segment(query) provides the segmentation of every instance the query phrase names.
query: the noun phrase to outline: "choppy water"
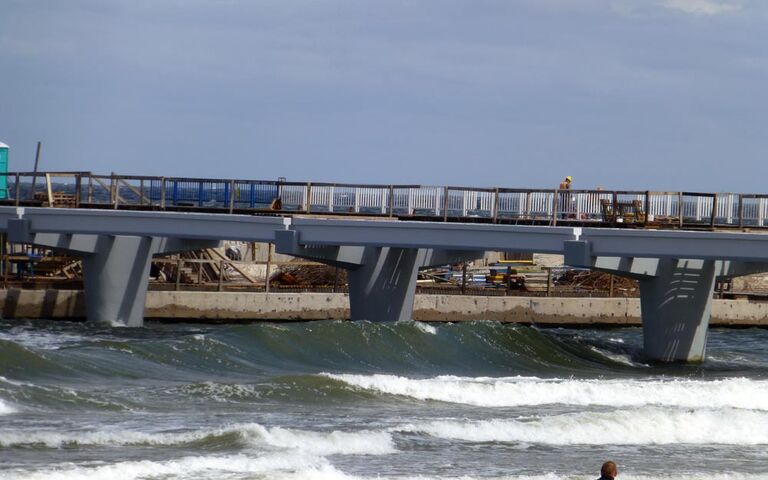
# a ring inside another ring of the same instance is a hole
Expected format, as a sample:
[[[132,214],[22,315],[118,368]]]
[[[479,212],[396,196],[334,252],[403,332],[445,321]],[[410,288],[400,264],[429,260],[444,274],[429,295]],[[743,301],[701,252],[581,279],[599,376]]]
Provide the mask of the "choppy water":
[[[332,322],[219,326],[150,324],[146,329],[111,329],[71,323],[0,323],[0,479],[78,479],[425,478],[593,479],[602,460],[610,458],[620,463],[621,479],[691,478],[709,480],[768,478],[768,330],[714,330],[710,333],[708,362],[702,366],[651,367],[636,360],[641,341],[640,330],[546,330],[485,322],[431,325],[410,322],[390,325]]]

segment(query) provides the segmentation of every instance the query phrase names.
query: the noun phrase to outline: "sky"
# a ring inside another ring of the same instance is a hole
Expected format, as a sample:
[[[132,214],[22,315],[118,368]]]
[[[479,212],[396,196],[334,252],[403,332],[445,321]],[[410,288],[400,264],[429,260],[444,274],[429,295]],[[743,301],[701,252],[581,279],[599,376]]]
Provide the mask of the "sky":
[[[124,174],[339,182],[531,188],[555,188],[565,175],[573,175],[575,188],[768,193],[768,2],[757,0],[304,0],[67,0],[0,0],[0,141],[10,145],[10,170],[32,171],[36,141],[42,141],[41,170],[74,170]]]

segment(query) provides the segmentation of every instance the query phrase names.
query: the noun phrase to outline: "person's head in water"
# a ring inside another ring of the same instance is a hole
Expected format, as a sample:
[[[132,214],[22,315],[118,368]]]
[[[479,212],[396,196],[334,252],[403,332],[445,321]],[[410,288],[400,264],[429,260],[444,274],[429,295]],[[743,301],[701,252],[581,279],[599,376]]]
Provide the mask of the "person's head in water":
[[[618,474],[617,465],[612,461],[607,461],[602,464],[601,470],[601,479],[610,479],[615,478]]]

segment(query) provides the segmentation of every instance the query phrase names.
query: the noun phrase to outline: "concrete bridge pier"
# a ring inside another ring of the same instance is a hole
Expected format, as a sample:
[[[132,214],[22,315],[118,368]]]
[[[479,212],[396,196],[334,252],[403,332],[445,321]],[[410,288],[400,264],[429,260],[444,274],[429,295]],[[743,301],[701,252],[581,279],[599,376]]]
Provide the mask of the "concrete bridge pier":
[[[152,257],[157,250],[154,246],[155,240],[149,237],[99,236],[94,252],[82,258],[87,317],[89,321],[110,323],[116,325],[139,327],[143,325],[143,315]]]
[[[567,244],[565,263],[573,266],[584,267],[638,280],[640,288],[640,300],[643,336],[643,356],[650,361],[661,362],[681,362],[698,363],[705,359],[706,336],[710,317],[713,288],[716,276],[714,260],[699,260],[584,256],[584,252],[575,253]],[[566,242],[582,246],[585,242]]]
[[[413,308],[418,272],[420,268],[468,261],[483,257],[484,251],[461,251],[415,248],[344,246],[304,246],[299,244],[299,236],[297,232],[290,230],[276,232],[276,252],[316,261],[348,270],[350,306],[350,313],[352,320],[366,320],[377,322],[411,320],[413,316]]]
[[[649,361],[699,363],[705,360],[706,339],[711,312],[713,292],[716,279],[720,276],[736,276],[768,271],[768,264],[760,262],[736,262],[706,259],[648,258],[591,256],[589,243],[585,241],[566,241],[565,246],[565,264],[588,268],[638,280],[640,288],[640,298],[643,335],[643,354]]]
[[[218,247],[221,242],[154,237],[122,236],[111,236],[99,235],[95,241],[96,247],[93,252],[82,257],[87,318],[90,321],[108,323],[118,326],[137,327],[143,326],[144,310],[149,280],[151,262],[154,255],[175,253],[184,251]]]
[[[216,247],[220,245],[220,241],[141,236],[40,233],[30,233],[28,219],[8,220],[8,240],[15,243],[24,243],[69,253],[81,257],[83,266],[86,313],[88,322],[105,323],[117,326],[139,327],[143,325],[145,301],[149,280],[151,261],[154,255]]]
[[[643,353],[649,360],[665,362],[685,362],[696,363],[703,362],[705,357],[706,339],[711,312],[713,292],[716,277],[715,260],[659,259],[656,275],[639,278],[643,335]]]
[[[418,270],[423,262],[420,261],[425,252],[419,249],[412,249],[381,247],[370,247],[363,250],[362,261],[358,268],[348,270],[350,307],[351,319],[365,319],[374,322],[408,320],[412,318]]]

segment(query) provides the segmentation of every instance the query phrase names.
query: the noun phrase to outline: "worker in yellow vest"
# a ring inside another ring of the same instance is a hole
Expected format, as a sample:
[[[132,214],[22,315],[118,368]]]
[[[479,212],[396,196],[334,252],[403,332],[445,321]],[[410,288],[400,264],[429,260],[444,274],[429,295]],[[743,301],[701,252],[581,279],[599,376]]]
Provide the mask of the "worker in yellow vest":
[[[558,207],[558,217],[562,219],[573,218],[573,203],[568,192],[559,192]],[[567,191],[571,189],[572,177],[570,176],[566,176],[564,181],[560,183],[559,190],[563,190]]]

